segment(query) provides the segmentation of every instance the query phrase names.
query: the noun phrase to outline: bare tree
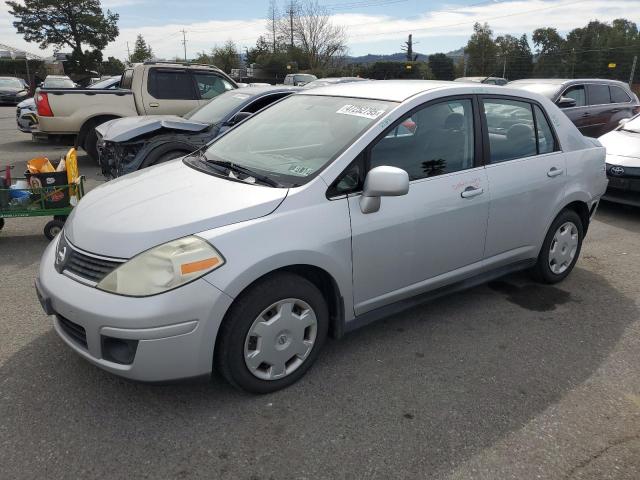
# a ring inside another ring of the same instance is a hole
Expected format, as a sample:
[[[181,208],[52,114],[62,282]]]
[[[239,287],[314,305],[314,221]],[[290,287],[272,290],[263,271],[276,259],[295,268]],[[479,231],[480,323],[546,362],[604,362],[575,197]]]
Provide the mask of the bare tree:
[[[280,27],[280,15],[278,10],[278,6],[276,0],[270,0],[268,11],[267,23],[267,27],[272,44],[272,53],[277,53],[277,43],[278,31]]]
[[[329,65],[335,58],[343,56],[346,52],[346,33],[344,27],[333,24],[327,8],[319,4],[317,0],[305,0],[299,4],[297,12],[293,20],[296,43],[308,57],[309,65],[311,69],[323,68]]]

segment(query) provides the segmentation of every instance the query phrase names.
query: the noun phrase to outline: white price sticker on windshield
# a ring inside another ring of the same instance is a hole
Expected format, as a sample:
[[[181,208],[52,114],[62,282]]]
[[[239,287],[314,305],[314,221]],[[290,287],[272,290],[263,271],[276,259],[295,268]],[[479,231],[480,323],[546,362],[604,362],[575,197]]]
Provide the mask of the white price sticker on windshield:
[[[336,113],[340,114],[356,116],[372,119],[376,119],[386,111],[379,108],[367,106],[360,106],[347,104],[340,108]]]

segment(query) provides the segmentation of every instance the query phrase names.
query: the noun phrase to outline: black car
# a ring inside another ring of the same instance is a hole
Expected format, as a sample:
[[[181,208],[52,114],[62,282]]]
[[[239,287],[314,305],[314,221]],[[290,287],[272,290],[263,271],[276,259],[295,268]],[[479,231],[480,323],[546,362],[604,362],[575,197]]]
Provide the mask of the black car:
[[[276,101],[292,94],[301,89],[296,87],[278,86],[261,86],[231,90],[219,95],[203,106],[199,107],[183,116],[150,116],[128,117],[109,121],[97,127],[99,160],[103,172],[107,177],[114,178],[153,165],[183,156],[196,150],[215,138],[222,133],[258,111]]]
[[[631,117],[640,112],[640,103],[637,96],[632,92],[627,84],[619,81],[604,79],[526,79],[509,82],[508,86],[527,90],[539,93],[547,97],[557,104],[585,136],[598,137],[616,128],[622,119]]]
[[[29,90],[28,86],[24,80],[20,78],[10,77],[0,77],[0,104],[9,104],[16,105],[29,97]]]

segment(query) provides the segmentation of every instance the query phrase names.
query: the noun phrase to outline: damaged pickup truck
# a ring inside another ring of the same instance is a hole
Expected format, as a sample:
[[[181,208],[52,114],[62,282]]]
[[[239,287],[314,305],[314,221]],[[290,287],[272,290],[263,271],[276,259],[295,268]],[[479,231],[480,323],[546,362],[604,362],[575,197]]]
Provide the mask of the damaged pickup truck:
[[[97,134],[97,149],[101,168],[106,178],[113,178],[180,157],[192,152],[203,146],[230,128],[267,106],[301,89],[297,87],[270,86],[268,87],[249,87],[226,92],[216,97],[208,103],[182,116],[151,116],[131,117],[112,120],[102,124],[95,129]]]

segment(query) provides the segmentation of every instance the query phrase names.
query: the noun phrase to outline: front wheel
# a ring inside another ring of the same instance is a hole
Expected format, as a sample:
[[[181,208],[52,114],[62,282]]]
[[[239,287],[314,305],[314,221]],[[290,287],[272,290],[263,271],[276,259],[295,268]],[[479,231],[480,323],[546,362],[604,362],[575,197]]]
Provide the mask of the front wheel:
[[[253,393],[268,393],[287,387],[300,379],[315,361],[326,339],[328,328],[328,308],[321,292],[311,282],[297,275],[283,272],[271,276],[261,281],[240,296],[232,306],[221,327],[215,351],[215,366],[232,385]]]
[[[569,275],[578,259],[584,236],[584,227],[578,214],[572,210],[563,210],[556,218],[549,229],[536,264],[533,269],[533,273],[536,279],[544,283],[554,284],[561,281]]]

